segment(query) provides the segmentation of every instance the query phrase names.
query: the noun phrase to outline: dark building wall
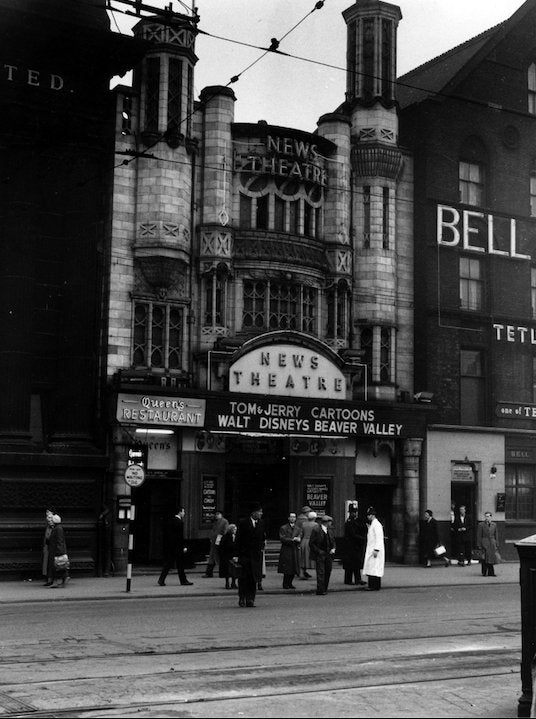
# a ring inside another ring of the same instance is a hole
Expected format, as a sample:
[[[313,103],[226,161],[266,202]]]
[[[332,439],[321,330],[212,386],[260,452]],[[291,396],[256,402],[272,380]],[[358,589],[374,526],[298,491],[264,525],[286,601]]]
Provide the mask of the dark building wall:
[[[6,533],[1,571],[36,569],[35,553],[40,551],[45,508],[51,507],[64,516],[73,551],[80,535],[86,547],[78,563],[88,568],[94,563],[94,532],[102,498],[107,461],[100,414],[100,346],[104,315],[102,277],[106,246],[110,169],[112,165],[114,120],[109,97],[109,77],[126,70],[132,56],[129,44],[113,38],[103,3],[26,0],[21,2],[0,1],[0,37],[4,53],[0,78],[0,165],[1,169],[0,220],[4,231],[0,248],[0,437],[0,517]],[[75,490],[83,477],[84,492]]]

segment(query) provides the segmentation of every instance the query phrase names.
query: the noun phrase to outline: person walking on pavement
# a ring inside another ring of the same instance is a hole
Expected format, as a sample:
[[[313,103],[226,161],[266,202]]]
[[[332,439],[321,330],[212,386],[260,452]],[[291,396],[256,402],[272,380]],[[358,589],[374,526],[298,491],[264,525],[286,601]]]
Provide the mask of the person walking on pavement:
[[[311,556],[314,560],[316,565],[317,583],[316,595],[326,595],[332,570],[333,558],[335,551],[335,539],[332,527],[333,519],[330,515],[325,514],[320,517],[320,523],[311,533],[309,545]]]
[[[364,522],[358,518],[358,509],[357,504],[351,504],[348,509],[348,517],[346,520],[344,528],[344,540],[342,556],[342,563],[344,570],[344,583],[348,585],[354,584],[363,586],[366,584],[361,577],[361,570],[363,566],[365,545],[367,532],[367,528]]]
[[[61,522],[61,518],[58,514],[53,514],[51,519],[53,524],[49,539],[49,550],[47,576],[52,578],[52,583],[45,585],[51,588],[64,587],[69,578],[68,573],[68,562],[65,535]],[[57,560],[58,557],[64,557],[66,563],[60,566]]]
[[[454,535],[456,539],[456,543],[458,560],[458,566],[470,565],[471,561],[472,542],[471,538],[472,526],[470,519],[467,515],[465,505],[460,505],[459,509],[454,521],[453,528]]]
[[[188,580],[185,571],[185,557],[187,550],[184,534],[184,524],[185,508],[181,507],[175,515],[166,522],[164,529],[163,545],[164,553],[164,562],[158,582],[159,586],[165,586],[165,581],[168,574],[171,569],[176,566],[180,584],[184,586],[190,586],[194,583]]]
[[[219,563],[219,547],[221,540],[229,525],[228,521],[220,510],[214,512],[214,519],[211,531],[210,540],[210,550],[206,570],[202,577],[207,578],[212,578],[215,565]]]
[[[318,526],[317,520],[317,513],[311,510],[308,514],[307,518],[301,525],[301,539],[299,552],[300,556],[300,574],[299,579],[304,580],[310,579],[312,575],[307,571],[314,568],[314,562],[311,557],[309,544],[312,531]]]
[[[264,523],[262,519],[263,511],[259,504],[253,506],[250,516],[239,523],[235,543],[235,554],[233,558],[242,566],[242,576],[238,580],[239,607],[254,607],[258,582],[262,581],[262,561],[266,538]]]
[[[49,550],[50,538],[54,525],[53,518],[54,512],[48,508],[45,513],[46,525],[43,541],[42,560],[42,574],[46,579],[44,586],[49,587],[53,585],[53,573],[50,573],[53,568],[49,563]]]
[[[499,561],[498,549],[499,545],[498,530],[496,523],[492,521],[492,513],[485,511],[485,520],[478,525],[477,532],[477,545],[483,553],[481,560],[482,576],[487,576],[492,577],[496,576],[494,569],[494,565]]]
[[[368,586],[362,588],[369,591],[379,591],[381,588],[381,578],[384,574],[385,557],[384,534],[382,525],[376,517],[376,511],[373,507],[369,507],[366,511],[367,522],[368,524],[367,539],[363,569],[363,573],[367,575],[368,581]]]
[[[293,582],[294,577],[300,574],[299,549],[301,531],[296,521],[297,519],[296,513],[290,512],[288,518],[288,522],[280,527],[279,536],[281,543],[278,565],[278,573],[283,575],[283,589],[295,589]]]
[[[230,523],[219,545],[219,578],[225,578],[225,589],[237,589],[236,579],[230,575],[230,568],[229,564],[235,554],[235,543],[237,528],[236,524]]]
[[[441,544],[439,538],[439,534],[437,521],[433,516],[432,510],[428,509],[425,512],[423,521],[421,527],[421,537],[425,566],[429,569],[432,565],[432,560],[438,558],[442,560],[446,567],[450,567],[450,560],[446,554],[438,555],[436,551]]]

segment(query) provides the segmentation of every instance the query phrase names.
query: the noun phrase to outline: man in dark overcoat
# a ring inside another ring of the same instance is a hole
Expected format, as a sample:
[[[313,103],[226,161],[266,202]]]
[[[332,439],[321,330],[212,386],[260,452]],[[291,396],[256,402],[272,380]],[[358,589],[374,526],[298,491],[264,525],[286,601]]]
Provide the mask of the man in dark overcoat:
[[[279,536],[281,543],[278,566],[278,573],[283,574],[283,589],[295,589],[293,583],[293,578],[300,574],[299,552],[301,529],[297,522],[297,518],[296,513],[291,512],[288,518],[288,522],[280,527]]]
[[[177,513],[165,523],[164,529],[163,542],[164,564],[158,582],[159,586],[165,586],[165,580],[171,568],[176,566],[179,579],[181,585],[186,586],[194,584],[188,580],[185,571],[185,556],[187,549],[184,534],[184,522],[185,510],[182,506]]]
[[[344,570],[344,583],[350,585],[354,584],[363,586],[367,583],[361,579],[361,570],[363,566],[365,545],[366,545],[367,529],[366,523],[358,518],[358,509],[356,505],[350,505],[348,510],[349,514],[344,527],[342,562]]]
[[[242,576],[238,578],[239,607],[254,607],[257,587],[258,583],[262,581],[263,551],[265,547],[266,535],[264,523],[262,519],[263,511],[260,505],[255,505],[249,517],[241,521],[238,527],[235,543],[235,558],[242,567]]]
[[[317,585],[316,595],[326,595],[332,569],[333,557],[335,553],[335,539],[332,524],[333,520],[331,516],[325,514],[320,517],[320,525],[312,531],[309,544],[311,556],[316,561]]]
[[[472,523],[470,518],[467,514],[465,505],[460,505],[457,515],[455,517],[453,525],[453,531],[455,539],[458,558],[458,566],[470,565],[471,561],[472,543]]]
[[[421,539],[422,549],[425,565],[428,568],[432,566],[432,560],[438,557],[435,550],[440,544],[439,533],[437,521],[433,516],[432,510],[427,509],[424,514],[424,518],[421,527]],[[446,567],[450,566],[450,561],[445,553],[441,558]]]

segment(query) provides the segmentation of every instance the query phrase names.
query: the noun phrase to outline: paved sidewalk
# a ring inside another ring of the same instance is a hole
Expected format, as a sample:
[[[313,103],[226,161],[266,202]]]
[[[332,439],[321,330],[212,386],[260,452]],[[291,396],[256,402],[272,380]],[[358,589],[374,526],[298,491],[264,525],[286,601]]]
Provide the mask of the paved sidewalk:
[[[76,571],[65,588],[46,588],[40,580],[22,580],[0,581],[0,603],[69,600],[85,600],[171,597],[212,596],[231,594],[224,587],[225,581],[216,576],[210,579],[201,576],[204,567],[187,573],[193,586],[181,586],[176,575],[170,573],[163,588],[157,585],[159,569],[139,575],[134,566],[130,592],[126,593],[126,576],[100,577],[76,576]],[[512,584],[519,585],[519,562],[507,562],[496,566],[497,577],[483,577],[478,562],[466,567],[436,565],[431,568],[393,564],[387,564],[382,582],[382,591],[405,587],[447,586],[451,585]],[[263,582],[264,590],[266,594],[282,594],[295,592],[282,589],[282,575],[278,574],[275,567],[270,567]],[[344,585],[342,566],[335,564],[329,588],[330,592],[359,591],[357,587]],[[313,593],[316,588],[315,576],[307,581],[295,579],[296,593]]]

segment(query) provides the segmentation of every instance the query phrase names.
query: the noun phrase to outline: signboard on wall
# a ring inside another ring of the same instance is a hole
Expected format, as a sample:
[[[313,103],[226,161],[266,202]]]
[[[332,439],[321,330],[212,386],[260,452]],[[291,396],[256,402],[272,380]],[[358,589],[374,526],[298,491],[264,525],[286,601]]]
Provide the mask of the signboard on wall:
[[[472,465],[468,463],[453,463],[451,467],[452,478],[452,482],[458,482],[473,483],[475,480],[475,475],[474,470]]]
[[[203,427],[206,401],[204,399],[167,396],[119,393],[117,399],[116,419],[123,424],[148,425],[174,427]]]
[[[215,397],[207,400],[205,427],[209,432],[255,433],[267,435],[290,435],[336,437],[358,436],[398,438],[403,437],[423,437],[425,429],[423,415],[419,413],[397,410],[387,407],[370,407],[364,403],[348,402],[333,402],[317,400],[301,400],[297,398],[273,397],[254,395],[235,395],[228,398]]]
[[[305,480],[304,493],[304,504],[308,506],[320,516],[324,514],[329,514],[330,508],[331,486],[331,477],[318,477]]]
[[[217,508],[217,476],[207,475],[203,475],[201,482],[202,482],[201,491],[201,503],[202,509],[201,524],[211,524],[214,518],[214,514]]]

